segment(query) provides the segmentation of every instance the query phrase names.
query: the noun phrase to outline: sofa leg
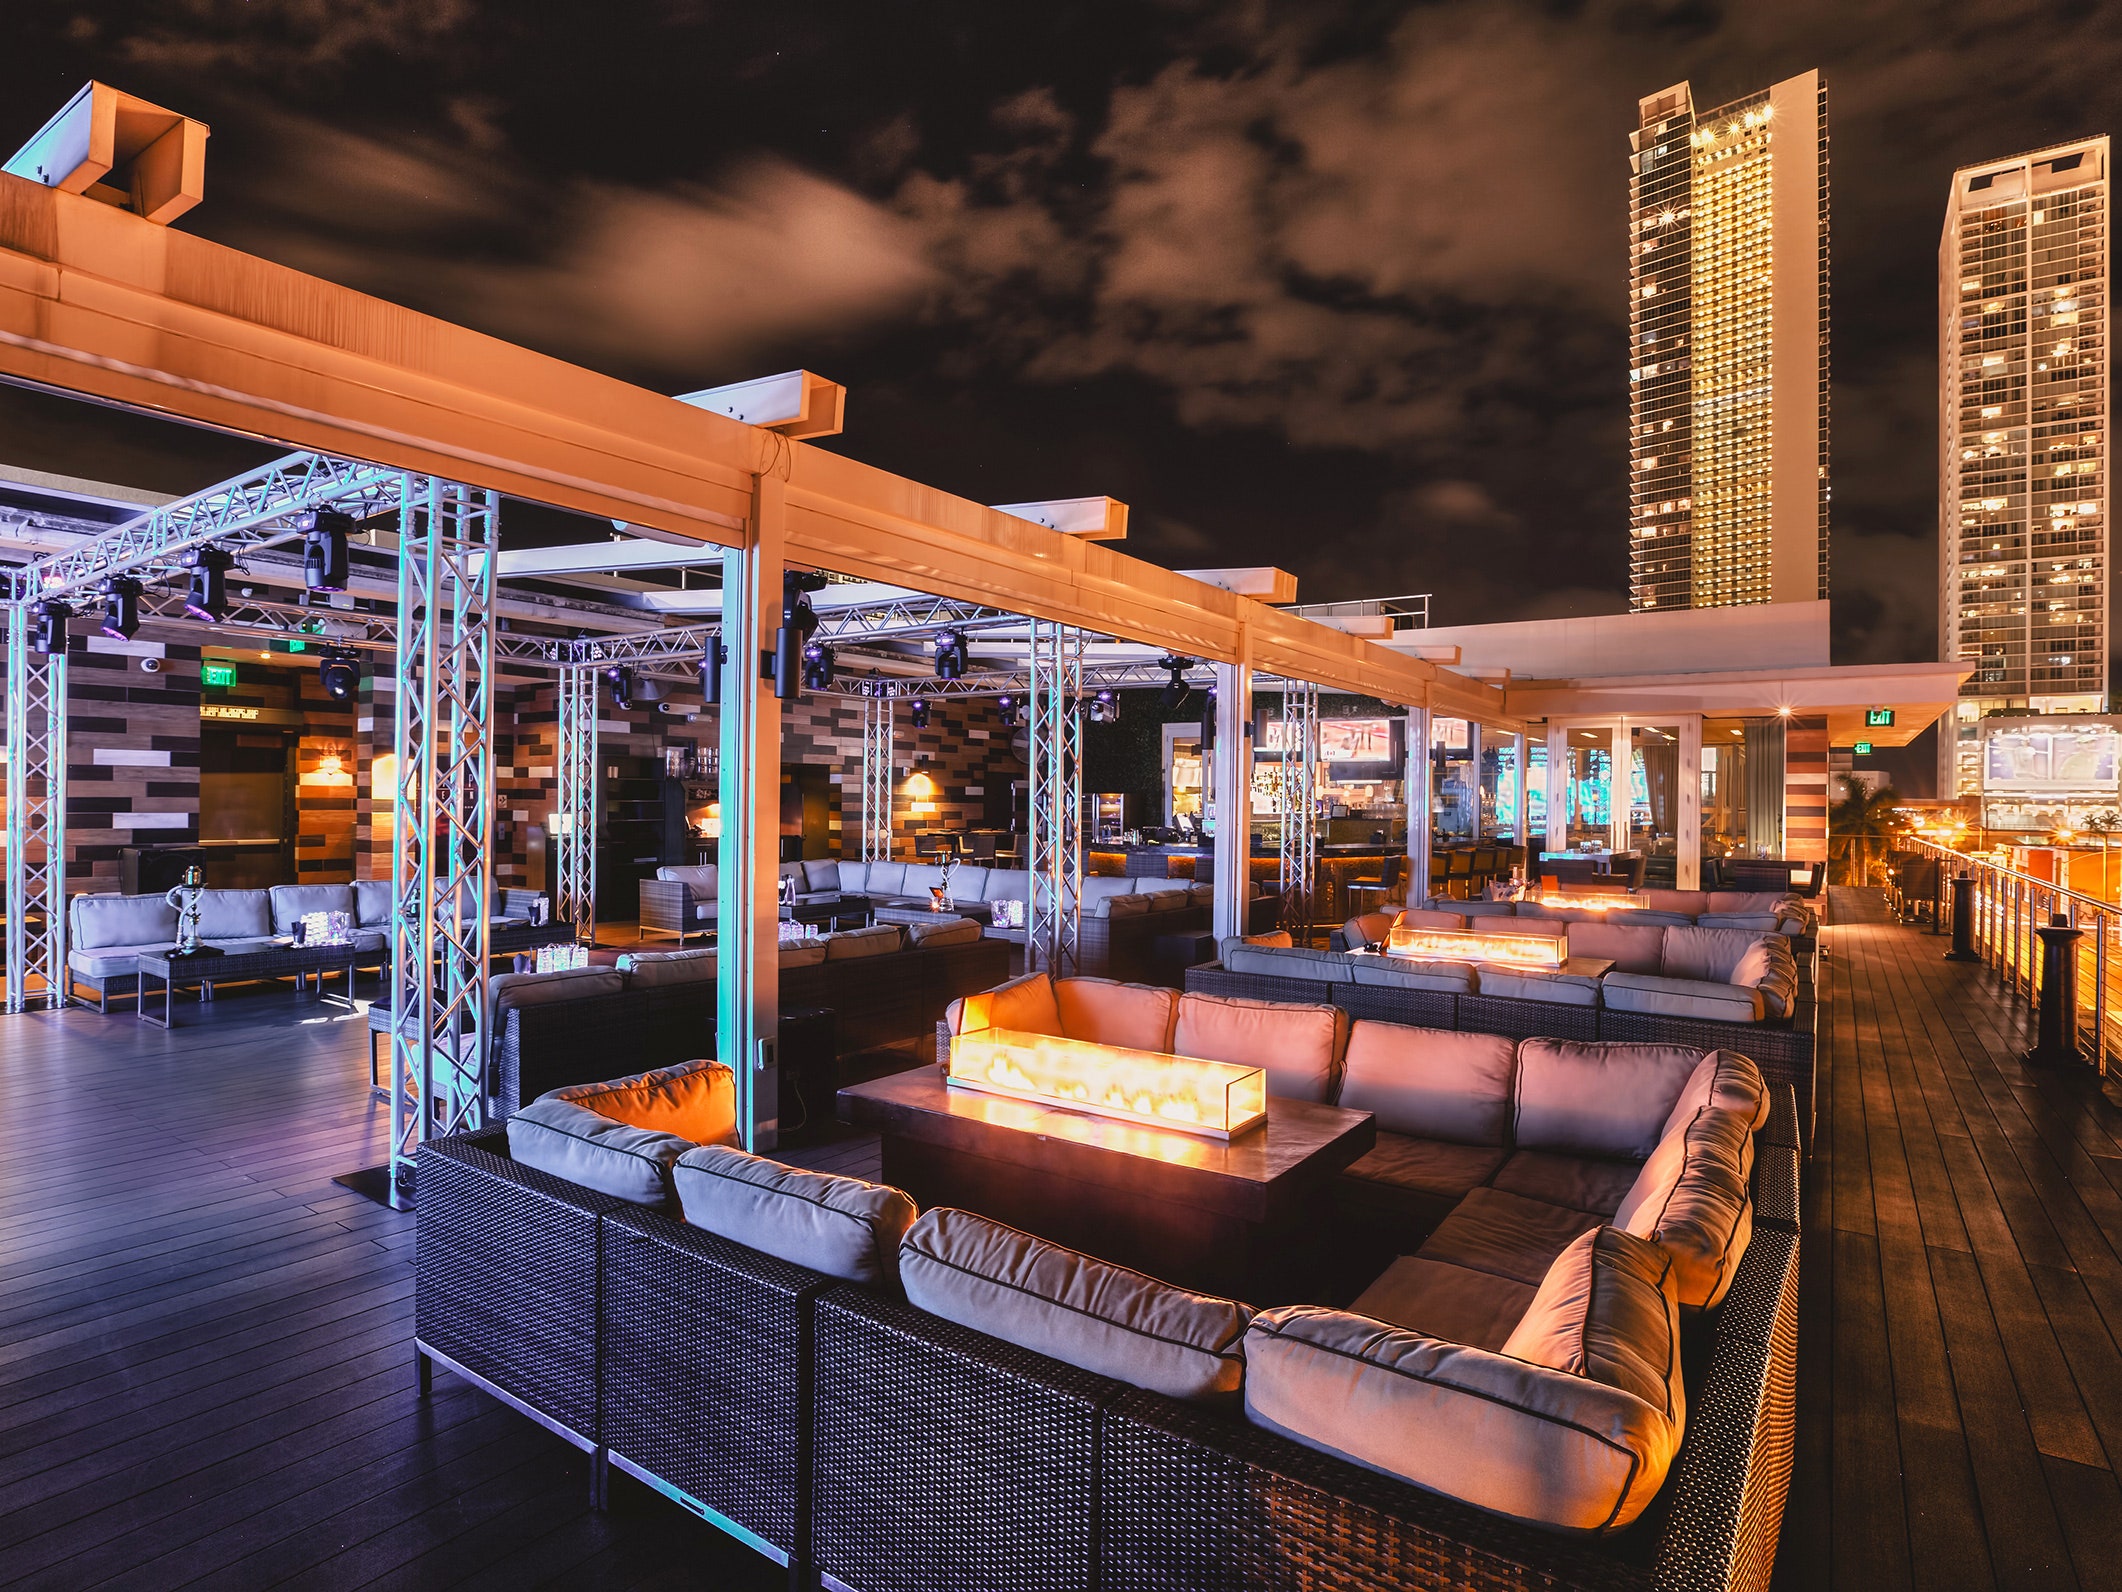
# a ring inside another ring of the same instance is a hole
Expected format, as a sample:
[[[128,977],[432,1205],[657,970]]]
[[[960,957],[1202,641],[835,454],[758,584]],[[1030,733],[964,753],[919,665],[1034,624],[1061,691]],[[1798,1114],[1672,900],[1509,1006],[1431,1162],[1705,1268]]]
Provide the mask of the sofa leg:
[[[416,1348],[415,1354],[417,1386],[417,1394],[423,1400],[429,1398],[432,1390],[433,1370],[432,1360],[425,1352]]]

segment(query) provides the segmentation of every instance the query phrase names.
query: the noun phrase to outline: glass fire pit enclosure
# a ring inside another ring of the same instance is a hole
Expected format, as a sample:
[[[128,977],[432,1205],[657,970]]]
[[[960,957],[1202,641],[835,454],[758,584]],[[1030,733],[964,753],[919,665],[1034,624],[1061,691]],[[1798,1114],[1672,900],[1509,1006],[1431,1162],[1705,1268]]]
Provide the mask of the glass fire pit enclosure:
[[[1568,960],[1567,933],[1506,933],[1490,931],[1436,929],[1397,925],[1390,931],[1385,954],[1409,959],[1499,963],[1549,969],[1562,967]]]
[[[948,1085],[1140,1123],[1227,1141],[1266,1121],[1265,1075],[1262,1069],[1016,1031],[986,1030],[952,1037],[947,1070]]]

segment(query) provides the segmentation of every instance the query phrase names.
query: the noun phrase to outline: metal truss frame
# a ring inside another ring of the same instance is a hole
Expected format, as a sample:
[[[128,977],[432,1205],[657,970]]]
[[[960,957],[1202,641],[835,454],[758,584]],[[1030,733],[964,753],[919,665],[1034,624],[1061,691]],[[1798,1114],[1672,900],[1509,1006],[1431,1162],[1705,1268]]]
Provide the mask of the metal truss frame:
[[[366,609],[326,607],[267,599],[232,597],[223,618],[210,627],[261,633],[277,638],[306,641],[319,648],[336,647],[395,653],[399,645],[399,628],[395,616]],[[181,628],[198,635],[203,623],[184,614],[185,592],[172,588],[148,588],[137,602],[142,623],[161,628]],[[499,630],[493,637],[495,654],[513,662],[543,664],[549,662],[546,638]]]
[[[569,666],[559,669],[557,700],[556,816],[552,835],[557,861],[556,915],[575,925],[577,933],[594,944],[596,902],[595,838],[597,833],[598,745],[598,671],[588,666]]]
[[[146,514],[10,572],[8,597],[18,603],[63,596],[122,573],[150,579],[175,577],[181,570],[183,554],[212,543],[236,554],[282,543],[301,535],[287,520],[304,510],[333,505],[361,520],[397,507],[404,472],[318,453],[297,453]]]
[[[1026,705],[1030,734],[1030,874],[1027,966],[1061,976],[1073,975],[1079,965],[1080,896],[1084,862],[1082,768],[1084,705],[1084,634],[1080,629],[1048,621],[1031,622],[1031,653]]]
[[[69,982],[65,959],[66,776],[67,764],[67,660],[65,654],[33,655],[29,645],[27,607],[16,603],[7,610],[6,793],[6,1012],[28,1011],[34,996],[54,1010],[66,1004]]]
[[[393,995],[390,1178],[394,1201],[407,1193],[416,1152],[423,1138],[473,1129],[485,1123],[487,1063],[491,1042],[489,997],[492,889],[494,602],[499,533],[499,496],[426,477],[400,476],[399,616],[401,640],[395,726],[398,783],[394,800],[395,868],[391,987]]]
[[[866,862],[891,860],[894,838],[895,772],[894,768],[895,716],[894,699],[888,696],[864,698],[862,791],[861,795],[862,859]]]
[[[1284,680],[1281,711],[1282,761],[1279,776],[1281,812],[1278,858],[1282,924],[1297,945],[1309,945],[1313,938],[1317,868],[1316,789],[1319,748],[1319,691],[1314,684]]]

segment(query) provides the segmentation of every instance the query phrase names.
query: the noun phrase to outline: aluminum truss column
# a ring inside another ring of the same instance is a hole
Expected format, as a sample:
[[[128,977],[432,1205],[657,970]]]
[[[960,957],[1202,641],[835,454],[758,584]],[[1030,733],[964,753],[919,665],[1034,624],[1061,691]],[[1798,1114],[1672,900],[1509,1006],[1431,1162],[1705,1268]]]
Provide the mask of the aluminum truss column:
[[[552,837],[558,862],[555,901],[558,918],[573,924],[579,937],[594,945],[596,912],[596,857],[598,769],[598,672],[593,666],[571,665],[560,668],[557,689],[558,722],[555,813]]]
[[[1083,875],[1082,783],[1084,638],[1080,629],[1048,621],[1031,622],[1028,709],[1030,766],[1030,906],[1027,933],[1027,968],[1047,970],[1057,977],[1073,975],[1078,970],[1081,883]]]
[[[67,699],[66,654],[34,655],[29,646],[27,605],[19,602],[8,607],[6,731],[6,1010],[12,1014],[30,1009],[33,997],[53,1010],[66,1005],[65,922]]]
[[[1430,896],[1433,805],[1433,765],[1431,757],[1431,710],[1426,704],[1408,707],[1405,726],[1404,781],[1407,828],[1405,839],[1408,905],[1417,906]],[[1521,780],[1520,802],[1522,807],[1523,797]]]
[[[719,981],[716,1055],[734,1070],[738,1123],[748,1150],[770,1151],[778,1140],[778,867],[781,706],[761,665],[782,620],[785,487],[778,475],[756,477],[746,546],[722,553],[724,674],[720,715],[720,837],[718,847],[717,933]]]
[[[1214,835],[1212,929],[1218,941],[1247,933],[1251,890],[1250,857],[1252,776],[1252,670],[1246,663],[1215,664],[1214,744],[1211,756],[1212,767]]]
[[[425,1138],[483,1126],[490,1033],[488,992],[492,887],[494,590],[498,548],[498,494],[408,475],[401,487],[398,614],[400,642],[395,741],[399,777],[393,805],[396,852],[392,932],[393,1037],[391,1178],[394,1200],[408,1192],[417,1145]]]
[[[1319,745],[1317,688],[1313,684],[1285,680],[1282,687],[1279,876],[1283,925],[1298,946],[1309,946],[1313,941],[1317,859],[1316,815],[1316,777]]]
[[[1702,737],[1703,720],[1701,714],[1681,714],[1678,723],[1676,855],[1676,890],[1695,890],[1700,888],[1701,851]]]
[[[895,718],[894,699],[887,697],[864,698],[862,816],[862,860],[870,862],[891,860],[894,839],[894,752]]]

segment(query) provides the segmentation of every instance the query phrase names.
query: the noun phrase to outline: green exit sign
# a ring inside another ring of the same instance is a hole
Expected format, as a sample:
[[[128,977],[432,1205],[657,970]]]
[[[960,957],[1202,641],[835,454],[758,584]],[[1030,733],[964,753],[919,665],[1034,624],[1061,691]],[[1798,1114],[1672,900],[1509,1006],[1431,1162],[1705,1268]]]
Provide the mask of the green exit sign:
[[[1873,748],[1873,743],[1869,741],[1859,741],[1854,744],[1854,751],[1857,756],[1871,755]]]
[[[204,662],[201,668],[201,680],[204,685],[219,687],[231,687],[237,684],[237,670],[235,664],[222,662]]]
[[[1866,710],[1865,721],[1866,728],[1885,727],[1893,727],[1895,723],[1895,711],[1890,708],[1872,708]]]

